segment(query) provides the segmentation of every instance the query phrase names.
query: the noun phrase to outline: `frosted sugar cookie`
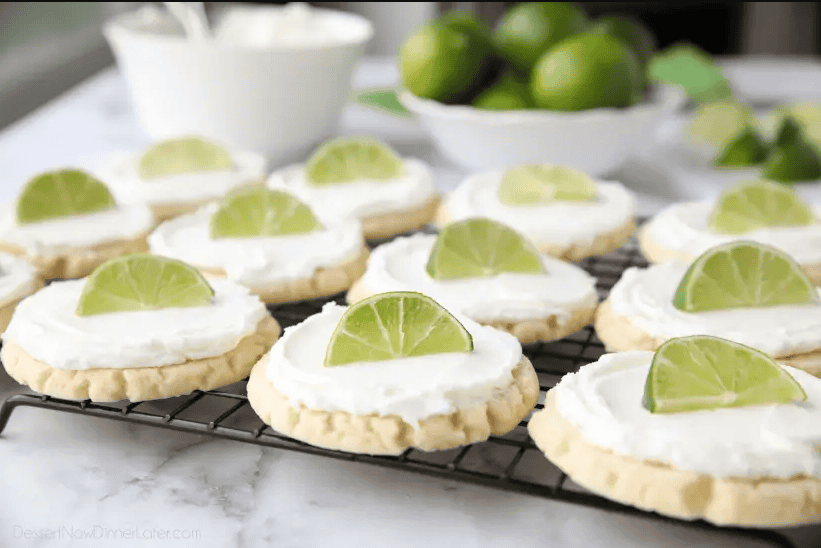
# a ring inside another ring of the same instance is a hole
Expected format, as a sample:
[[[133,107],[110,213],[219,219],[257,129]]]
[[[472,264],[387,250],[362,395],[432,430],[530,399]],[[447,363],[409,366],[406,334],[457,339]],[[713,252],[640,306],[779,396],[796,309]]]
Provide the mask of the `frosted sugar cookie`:
[[[368,254],[357,219],[318,219],[305,204],[286,192],[259,187],[234,191],[218,204],[210,204],[197,212],[164,222],[148,237],[152,253],[179,259],[192,264],[208,275],[225,278],[248,287],[266,303],[278,303],[333,295],[345,290],[363,273]]]
[[[539,448],[576,483],[616,501],[682,519],[704,519],[716,524],[755,527],[778,527],[821,522],[821,456],[817,445],[821,435],[821,380],[793,367],[779,365],[763,353],[713,337],[696,336],[669,341],[656,353],[639,351],[609,354],[565,377],[547,393],[545,408],[532,416],[527,429]]]
[[[13,313],[18,303],[24,298],[30,295],[43,286],[43,281],[34,267],[28,262],[16,256],[0,252],[0,333],[4,332],[10,321]]]
[[[73,400],[114,401],[122,400],[141,401],[187,394],[196,389],[207,390],[236,382],[247,376],[255,362],[268,350],[279,335],[279,325],[268,314],[264,304],[244,287],[226,280],[206,281],[196,269],[176,260],[144,254],[136,254],[110,260],[85,279],[53,282],[19,304],[5,333],[0,358],[10,377],[40,393]]]
[[[34,264],[43,278],[73,278],[83,276],[108,259],[127,253],[147,250],[146,236],[156,224],[151,209],[144,205],[118,204],[104,184],[87,173],[73,169],[64,169],[39,175],[30,180],[22,190],[15,205],[0,210],[0,250],[23,257]]]
[[[634,195],[618,182],[594,181],[584,174],[562,166],[529,165],[503,170],[477,174],[469,177],[445,198],[437,213],[436,222],[439,226],[473,217],[487,217],[506,224],[528,237],[541,251],[566,260],[577,261],[589,256],[601,254],[619,247],[632,235],[636,227],[633,219],[636,205]]]
[[[248,385],[249,401],[262,420],[281,433],[316,446],[365,454],[398,454],[411,447],[429,451],[456,447],[510,431],[533,409],[539,394],[538,380],[530,361],[522,355],[520,343],[511,335],[460,316],[455,317],[430,298],[417,293],[399,292],[377,295],[346,308],[331,303],[299,325],[287,329],[283,337],[253,369]]]
[[[821,282],[821,223],[818,218],[821,210],[808,204],[786,186],[762,180],[753,180],[740,183],[728,189],[714,202],[690,202],[671,205],[640,229],[639,240],[642,252],[651,262],[690,261],[711,247],[732,241],[743,240],[758,241],[781,249],[797,260],[816,283]]]
[[[805,370],[815,375],[821,375],[821,304],[818,290],[795,262],[783,252],[759,243],[742,241],[711,248],[690,265],[676,262],[658,264],[645,269],[631,268],[626,271],[597,311],[594,325],[598,335],[609,351],[654,350],[670,338],[699,334],[712,335],[732,340],[761,350],[783,362]]]
[[[450,224],[437,236],[421,234],[399,238],[379,246],[372,252],[365,275],[352,286],[347,296],[350,303],[375,294],[390,291],[417,291],[430,296],[450,309],[458,311],[480,323],[502,329],[514,335],[523,343],[554,340],[579,330],[591,321],[598,302],[594,278],[576,266],[540,253],[525,238],[503,224],[487,219],[477,218]]]
[[[266,172],[267,163],[264,157],[255,153],[243,151],[232,151],[217,143],[197,137],[183,137],[156,143],[140,154],[120,154],[101,170],[101,175],[110,185],[117,198],[127,203],[146,203],[150,205],[159,222],[194,211],[206,203],[220,198],[234,188],[251,183],[261,184]]]
[[[290,166],[272,174],[268,181],[268,186],[287,190],[302,199],[322,217],[354,217],[361,221],[365,238],[380,239],[419,229],[431,220],[439,200],[428,167],[420,160],[409,158],[402,159],[387,144],[368,138],[339,138],[328,142],[317,149],[304,165]]]

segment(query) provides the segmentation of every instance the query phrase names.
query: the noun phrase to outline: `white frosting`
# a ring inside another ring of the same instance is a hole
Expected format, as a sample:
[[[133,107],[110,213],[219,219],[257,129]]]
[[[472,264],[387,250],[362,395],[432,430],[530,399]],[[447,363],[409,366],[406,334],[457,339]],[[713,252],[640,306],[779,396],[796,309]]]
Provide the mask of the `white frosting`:
[[[641,269],[633,267],[627,270],[613,288],[608,299],[615,314],[629,318],[631,323],[651,335],[664,339],[699,334],[712,335],[731,340],[757,348],[773,356],[789,356],[821,349],[821,305],[815,304],[730,309],[695,313],[684,312],[675,308],[672,301],[676,290],[689,265],[678,263],[664,263]]]
[[[270,187],[284,189],[294,194],[310,205],[317,214],[324,217],[361,217],[404,210],[419,206],[431,199],[436,193],[430,172],[424,163],[415,159],[404,159],[402,176],[394,179],[353,181],[346,183],[323,185],[313,185],[306,180],[304,165],[291,166],[273,173],[267,182]]]
[[[821,380],[797,369],[786,367],[807,393],[808,400],[799,404],[764,405],[678,413],[652,414],[641,405],[644,386],[653,356],[653,352],[637,351],[604,355],[599,361],[582,367],[579,372],[566,375],[554,389],[558,412],[578,430],[587,441],[622,455],[669,464],[678,469],[698,472],[716,477],[760,478],[765,477],[785,479],[800,475],[821,478],[821,452],[817,449],[821,439]]]
[[[817,222],[809,226],[764,228],[737,235],[717,234],[708,228],[709,218],[715,204],[711,202],[688,202],[673,205],[665,209],[650,221],[644,229],[647,237],[662,248],[682,253],[694,258],[710,248],[720,244],[740,240],[747,240],[759,242],[779,248],[803,264],[814,264],[821,263],[821,223]],[[821,207],[815,207],[816,215],[821,219]]]
[[[334,267],[354,259],[361,253],[364,242],[359,222],[355,219],[333,220],[323,223],[324,229],[310,233],[261,238],[227,238],[211,239],[210,234],[210,219],[219,204],[212,204],[194,213],[168,221],[159,226],[148,238],[151,252],[179,259],[199,267],[217,267],[226,271],[228,279],[253,287],[292,280],[310,278],[320,267]]]
[[[235,165],[233,169],[195,173],[186,173],[145,180],[139,176],[139,162],[142,154],[120,154],[115,156],[110,163],[102,168],[98,174],[101,180],[106,183],[117,199],[126,203],[148,203],[154,205],[204,201],[220,198],[233,188],[249,182],[261,180],[265,176],[267,162],[261,155],[249,152],[233,152],[232,157]]]
[[[110,209],[90,214],[78,215],[19,225],[16,220],[15,207],[8,207],[0,211],[0,241],[24,249],[28,254],[36,255],[65,252],[67,248],[83,248],[118,240],[135,239],[149,232],[154,225],[155,220],[152,210],[145,205],[136,204],[132,205],[119,205]]]
[[[267,360],[266,374],[278,391],[285,395],[293,405],[305,404],[309,408],[358,414],[397,415],[412,425],[427,417],[485,405],[495,392],[510,385],[513,380],[512,371],[522,356],[520,343],[513,337],[501,331],[480,325],[466,318],[457,317],[473,337],[474,349],[472,353],[447,353],[377,362],[349,364],[327,368],[323,366],[327,345],[346,308],[328,302],[319,314],[310,317],[300,324],[286,329],[284,334],[263,360]]]
[[[55,368],[73,370],[107,368],[157,367],[218,356],[232,350],[242,338],[256,331],[258,324],[267,314],[265,306],[243,286],[224,280],[210,280],[216,294],[209,306],[112,313],[77,317],[75,310],[86,279],[52,283],[20,303],[3,337],[4,341],[13,341],[33,357]]]
[[[0,252],[0,305],[4,305],[21,298],[29,295],[38,287],[39,281],[36,270],[30,263],[16,256]]]
[[[555,245],[590,244],[599,235],[614,231],[630,220],[634,215],[636,203],[633,193],[617,182],[596,182],[598,196],[595,202],[556,201],[551,203],[520,206],[510,206],[499,201],[498,192],[505,170],[477,174],[469,177],[446,197],[445,205],[450,218],[454,221],[480,216],[497,220],[514,228],[530,237],[538,246]]]
[[[392,291],[417,291],[430,296],[450,309],[456,309],[476,321],[536,319],[554,315],[566,320],[579,309],[594,306],[597,301],[594,278],[578,267],[547,256],[541,258],[547,274],[526,274],[504,273],[491,277],[444,280],[432,279],[425,269],[436,235],[418,234],[408,237],[402,237],[377,247],[370,256],[367,270],[361,283],[373,293]]]

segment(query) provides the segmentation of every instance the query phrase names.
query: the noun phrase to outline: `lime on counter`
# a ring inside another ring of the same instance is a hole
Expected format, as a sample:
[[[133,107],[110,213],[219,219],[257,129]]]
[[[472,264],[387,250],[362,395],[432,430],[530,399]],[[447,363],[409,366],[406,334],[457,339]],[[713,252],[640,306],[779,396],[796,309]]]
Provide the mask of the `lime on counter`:
[[[752,127],[748,126],[733,138],[729,142],[717,157],[713,160],[713,164],[719,167],[746,167],[756,165],[764,161],[767,156],[768,150],[767,144]]]
[[[788,188],[780,184],[762,180],[755,180],[738,184],[724,192],[719,198],[709,220],[709,229],[715,232],[726,234],[741,234],[765,227],[807,226],[816,222],[816,218],[809,204]]]
[[[735,308],[806,304],[818,302],[818,295],[815,286],[795,261],[783,252],[769,246],[754,242],[738,241],[717,246],[705,252],[693,262],[683,277],[674,295],[673,304],[679,310],[692,313]]]
[[[234,164],[231,154],[225,148],[218,144],[200,137],[186,137],[168,140],[156,144],[149,148],[141,157],[139,163],[139,174],[142,179],[147,180],[186,173],[192,173],[229,170],[233,168]]]
[[[314,185],[321,185],[350,182],[360,180],[392,179],[402,174],[402,160],[387,144],[371,138],[338,138],[324,144],[316,150],[308,160],[306,166],[306,179]]]
[[[16,217],[19,224],[33,223],[51,219],[102,211],[115,207],[116,203],[108,188],[100,181],[84,171],[73,169],[67,169],[44,173],[33,178],[25,185],[18,198],[16,206]]]
[[[508,170],[504,175],[500,184],[498,194],[500,201],[509,205],[525,205],[547,203],[555,200],[578,201],[592,201],[596,199],[597,190],[595,181],[585,174],[573,169],[564,166],[535,164],[515,167]]]
[[[96,268],[87,278],[76,309],[76,315],[83,316],[132,311],[204,306],[211,303],[214,291],[198,270],[182,261],[149,254],[134,254],[123,256],[110,260]]]
[[[219,208],[212,216],[210,222],[210,233],[212,238],[233,238],[266,237],[307,233],[320,229],[322,226],[309,207],[292,195],[283,191],[264,188],[251,188],[230,194],[224,198]]]
[[[390,292],[376,295],[353,304],[344,313],[329,342],[324,363],[325,367],[343,365],[352,363],[382,361],[433,354],[458,352],[469,353],[474,349],[471,335],[453,315],[431,298],[416,292]]]
[[[434,279],[451,279],[493,276],[505,272],[527,274],[544,274],[545,270],[539,253],[529,241],[512,229],[498,222],[483,218],[473,218],[447,225],[440,232],[433,247],[426,266],[427,273]]]
[[[643,406],[653,413],[668,413],[769,404],[779,404],[803,401],[808,398],[800,384],[781,366],[768,355],[749,347],[716,337],[699,335],[672,339],[663,344],[655,353],[645,385]]]
[[[762,173],[765,178],[776,181],[785,182],[791,182],[812,181],[821,178],[821,158],[818,150],[806,137],[803,130],[798,122],[788,116],[783,121],[779,129],[770,154],[762,168]]]

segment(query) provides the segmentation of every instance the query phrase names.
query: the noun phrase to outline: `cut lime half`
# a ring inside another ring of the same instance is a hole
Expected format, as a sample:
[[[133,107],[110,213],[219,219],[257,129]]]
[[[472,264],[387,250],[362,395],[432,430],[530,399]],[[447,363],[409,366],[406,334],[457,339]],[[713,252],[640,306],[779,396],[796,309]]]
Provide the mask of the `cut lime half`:
[[[156,144],[149,148],[141,157],[139,163],[139,174],[142,179],[149,180],[186,173],[191,173],[230,170],[235,166],[230,152],[219,144],[199,137],[185,137],[164,141]]]
[[[725,234],[741,234],[765,227],[783,227],[806,226],[817,222],[811,206],[791,190],[783,185],[763,180],[754,180],[738,184],[725,191],[719,198],[709,220],[709,229],[715,232]]]
[[[308,206],[287,192],[259,187],[253,187],[231,193],[223,199],[219,208],[212,216],[210,222],[211,238],[242,238],[267,237],[307,233],[323,228],[321,224]]]
[[[399,177],[402,173],[403,161],[386,143],[370,138],[339,138],[326,143],[315,151],[306,163],[306,180],[315,185],[322,185],[351,182],[361,180],[381,180]]]
[[[526,205],[546,203],[557,200],[574,201],[592,201],[596,199],[597,193],[595,181],[585,174],[565,166],[539,164],[519,166],[506,171],[499,186],[498,195],[501,202],[510,205]]]
[[[672,339],[663,344],[655,353],[645,385],[643,406],[653,413],[670,413],[767,404],[781,404],[804,401],[808,398],[800,384],[781,366],[768,355],[749,347],[716,337],[699,335]]]
[[[433,354],[461,352],[468,353],[473,350],[472,337],[457,319],[434,300],[422,294],[413,292],[390,292],[376,295],[353,304],[345,311],[328,344],[324,365],[328,367],[360,362],[382,361]]]
[[[16,206],[16,217],[19,224],[33,223],[53,219],[102,211],[115,207],[116,203],[108,188],[101,182],[86,172],[74,169],[66,169],[46,173],[36,176],[27,183],[19,195]]]

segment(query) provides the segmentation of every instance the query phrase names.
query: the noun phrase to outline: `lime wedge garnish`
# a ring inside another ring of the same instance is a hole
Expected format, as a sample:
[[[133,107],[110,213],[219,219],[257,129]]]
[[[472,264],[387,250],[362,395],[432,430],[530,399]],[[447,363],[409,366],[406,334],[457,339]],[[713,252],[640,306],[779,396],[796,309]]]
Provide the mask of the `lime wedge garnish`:
[[[524,205],[544,203],[556,200],[583,201],[591,201],[596,199],[597,193],[596,184],[588,175],[567,167],[552,165],[526,165],[513,168],[505,172],[498,190],[499,200],[509,205]]]
[[[505,272],[528,274],[545,274],[545,269],[538,251],[527,239],[514,230],[496,221],[484,218],[474,218],[449,224],[440,231],[427,262],[426,270],[432,278],[443,279],[471,278],[492,276]]]
[[[729,83],[723,75],[721,69],[713,57],[696,46],[688,43],[679,42],[652,56],[647,68],[648,76],[651,81],[673,84],[683,87],[688,96],[701,103],[707,103],[727,98],[732,95]]]
[[[210,304],[215,292],[198,270],[181,261],[149,254],[133,254],[119,257],[108,261],[98,267],[88,276],[76,309],[76,315],[83,316],[119,312],[203,306]]]
[[[697,109],[688,129],[689,134],[699,141],[713,145],[721,151],[738,135],[743,132],[754,123],[754,112],[747,106],[733,99],[729,99],[700,105]]]
[[[693,313],[714,310],[748,307],[762,307],[813,303],[819,301],[815,286],[795,261],[783,252],[769,246],[754,242],[738,241],[717,246],[705,252],[692,263],[679,284],[673,300],[674,306],[680,310]]]
[[[19,224],[32,223],[50,219],[97,212],[116,207],[116,202],[106,186],[88,173],[73,169],[48,172],[35,177],[28,182],[20,193],[16,206],[16,217]]]
[[[748,126],[730,140],[719,155],[714,160],[714,165],[721,167],[742,167],[755,165],[761,163],[766,158],[768,151],[767,144],[752,127]]]
[[[799,123],[787,116],[780,127],[769,156],[763,166],[762,174],[767,178],[775,181],[788,182],[813,181],[821,177],[821,159],[818,151],[815,147],[806,137]]]
[[[306,166],[306,179],[313,184],[320,185],[350,182],[360,180],[375,180],[396,178],[402,174],[402,160],[387,144],[371,138],[339,138],[328,142],[318,148],[308,160]]]
[[[141,178],[146,180],[185,173],[191,173],[228,170],[232,169],[234,164],[231,154],[225,148],[218,144],[199,137],[187,137],[160,142],[150,147],[142,156],[139,163],[139,173]]]
[[[768,355],[749,347],[716,337],[698,335],[672,339],[664,343],[655,353],[646,382],[643,399],[644,407],[654,413],[669,413],[754,405],[792,403],[806,400],[807,396],[800,384],[781,366]]]
[[[821,104],[808,101],[801,101],[781,106],[762,118],[757,120],[757,125],[765,138],[773,140],[786,117],[791,117],[802,127],[808,139],[818,146],[821,142]]]
[[[212,216],[210,222],[210,233],[212,238],[234,238],[267,237],[307,233],[320,229],[322,226],[308,206],[287,192],[260,187],[245,189],[230,194],[223,199],[219,208]]]
[[[389,292],[376,295],[353,304],[345,312],[335,330],[328,345],[324,363],[325,367],[360,362],[381,361],[432,354],[457,352],[468,353],[473,350],[472,337],[457,319],[430,297],[414,292]]]
[[[816,218],[810,205],[788,188],[780,184],[762,180],[755,180],[738,184],[724,192],[719,198],[709,220],[709,229],[715,232],[726,234],[742,234],[759,228],[772,227],[806,226],[816,222]]]

